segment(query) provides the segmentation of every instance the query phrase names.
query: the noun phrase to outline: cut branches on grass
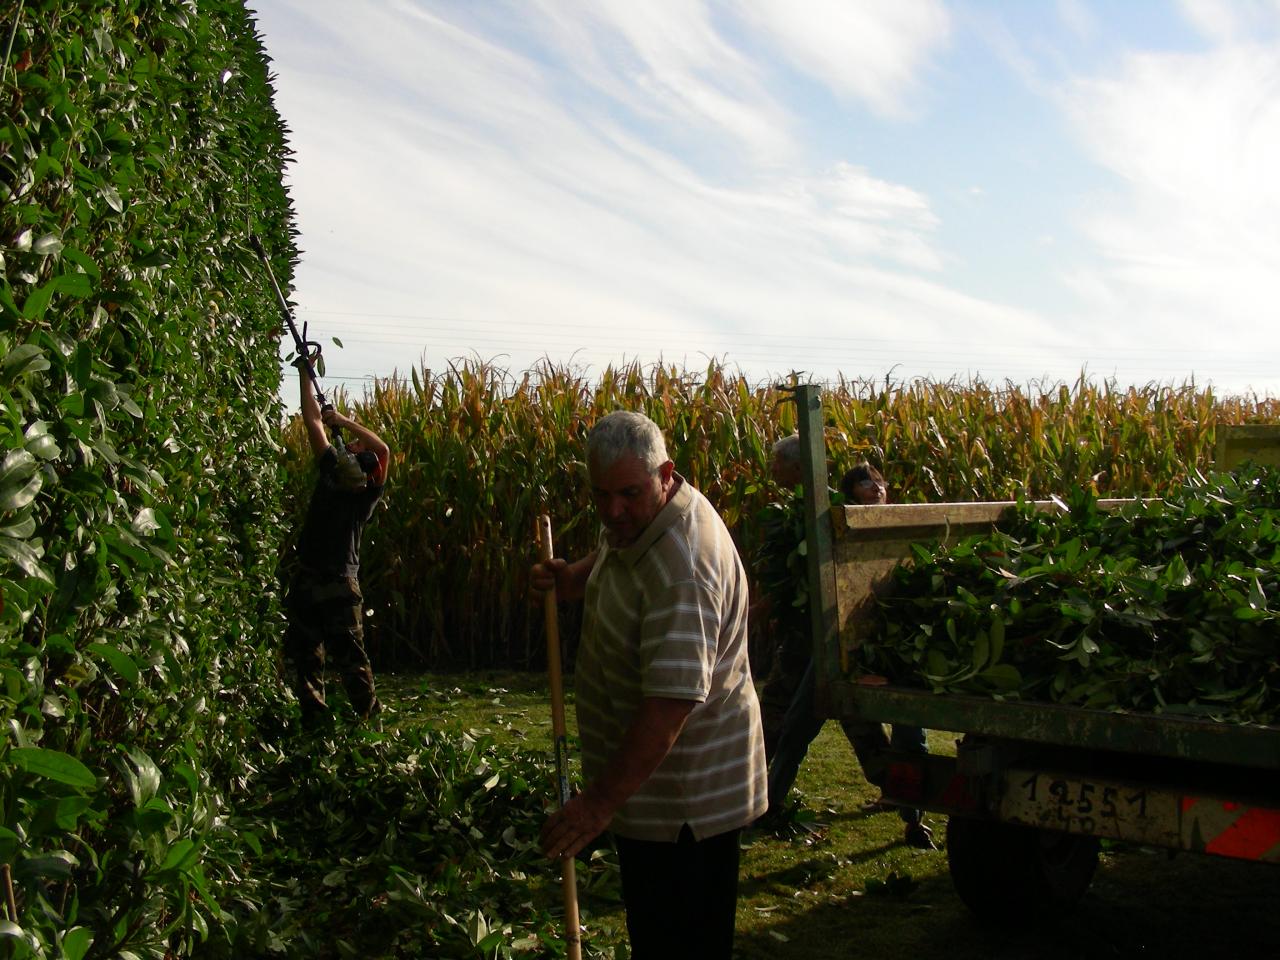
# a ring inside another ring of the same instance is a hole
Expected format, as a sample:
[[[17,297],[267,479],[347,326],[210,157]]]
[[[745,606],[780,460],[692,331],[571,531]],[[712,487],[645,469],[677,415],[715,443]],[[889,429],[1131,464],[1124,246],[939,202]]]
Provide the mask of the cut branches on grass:
[[[389,675],[379,688],[386,705],[379,731],[340,727],[323,736],[291,734],[245,783],[242,801],[226,826],[228,834],[246,838],[255,854],[242,864],[236,898],[226,905],[224,927],[199,950],[200,957],[272,956],[306,958],[529,957],[564,957],[562,890],[557,876],[537,847],[538,830],[549,806],[548,786],[555,781],[548,736],[528,743],[526,718],[536,713],[549,731],[545,678],[506,678],[489,682],[472,677],[406,679]],[[613,957],[620,929],[610,918],[620,910],[615,863],[606,849],[577,860],[583,904],[583,957]]]
[[[781,837],[757,830],[744,837],[736,946],[738,960],[845,960],[852,951],[866,960],[971,960],[1078,959],[1085,956],[1159,956],[1182,960],[1237,960],[1241,956],[1266,955],[1275,933],[1270,904],[1280,895],[1280,871],[1271,865],[1241,863],[1107,844],[1097,878],[1075,913],[1028,930],[983,928],[954,893],[944,852],[912,849],[903,844],[897,811],[870,812],[863,807],[877,792],[867,783],[838,724],[830,722],[812,744],[791,801],[797,817],[813,817],[825,825],[820,837],[803,830]],[[473,730],[499,750],[533,748],[547,778],[551,776],[546,678],[538,673],[470,673],[388,677],[389,702],[407,705],[393,716],[397,726]],[[606,848],[579,862],[583,901],[584,953],[616,956],[626,936],[613,855]],[[550,917],[559,895],[555,879],[543,869],[544,883],[533,902]],[[954,738],[944,732],[930,731],[931,752],[952,752]],[[1229,941],[1220,937],[1224,924],[1234,931]],[[576,731],[569,711],[570,735]]]

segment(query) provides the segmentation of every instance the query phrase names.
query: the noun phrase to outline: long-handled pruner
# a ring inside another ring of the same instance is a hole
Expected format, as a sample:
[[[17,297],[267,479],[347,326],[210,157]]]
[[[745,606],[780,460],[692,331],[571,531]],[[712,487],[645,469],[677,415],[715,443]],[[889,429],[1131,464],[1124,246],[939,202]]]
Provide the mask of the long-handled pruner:
[[[314,390],[317,401],[322,411],[332,408],[321,389],[312,358],[320,354],[320,343],[305,339],[305,328],[301,335],[296,326],[288,303],[274,275],[269,259],[263,246],[256,234],[250,233],[248,240],[263,264],[278,302],[284,321],[294,340],[297,353],[302,360]],[[344,448],[340,432],[337,427],[331,427],[336,446],[340,451]]]

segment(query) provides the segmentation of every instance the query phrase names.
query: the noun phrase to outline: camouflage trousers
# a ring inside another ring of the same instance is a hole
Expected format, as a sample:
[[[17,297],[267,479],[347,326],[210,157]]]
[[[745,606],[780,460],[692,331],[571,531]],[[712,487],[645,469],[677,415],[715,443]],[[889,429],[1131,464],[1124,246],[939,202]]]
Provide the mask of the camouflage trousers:
[[[327,661],[338,669],[352,707],[361,718],[366,718],[379,709],[372,669],[363,644],[363,599],[358,580],[353,577],[327,577],[302,569],[291,586],[286,602],[288,621],[285,643],[287,655],[293,660],[296,671],[295,693],[301,705],[304,723],[310,723],[328,712],[325,696],[324,675]]]

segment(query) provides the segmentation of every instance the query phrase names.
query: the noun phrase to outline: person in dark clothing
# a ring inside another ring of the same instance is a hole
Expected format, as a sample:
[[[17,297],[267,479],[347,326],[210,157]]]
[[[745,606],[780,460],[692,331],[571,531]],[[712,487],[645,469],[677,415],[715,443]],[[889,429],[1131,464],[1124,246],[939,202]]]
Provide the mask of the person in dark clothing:
[[[752,627],[762,638],[761,660],[769,665],[763,672],[753,662],[753,671],[761,681],[760,700],[766,758],[772,760],[787,711],[811,658],[812,644],[808,604],[795,604],[797,569],[803,570],[803,557],[795,552],[804,535],[799,434],[791,434],[778,440],[773,447],[769,471],[779,494],[755,516],[762,535],[752,563],[763,595],[752,604],[749,613]]]
[[[816,709],[816,669],[810,656],[785,715],[769,765],[769,811],[765,817],[779,818],[786,798],[810,745],[826,722]],[[886,735],[883,725],[867,721],[843,720],[841,724],[868,781],[882,787],[887,770],[881,756],[888,749],[917,753],[927,753],[925,730],[893,724],[890,737]],[[887,486],[881,473],[869,463],[860,462],[842,476],[840,490],[845,503],[867,505],[887,503]],[[935,849],[932,830],[925,824],[920,810],[899,806],[898,811],[904,826],[904,842],[916,848]]]
[[[328,406],[322,411],[311,385],[304,361],[300,360],[301,412],[311,450],[316,458],[318,476],[297,545],[298,568],[285,601],[288,615],[286,648],[296,664],[296,690],[306,726],[329,714],[323,685],[326,659],[338,667],[352,707],[363,720],[379,710],[373,674],[363,641],[363,598],[359,583],[360,550],[363,530],[383,492],[389,465],[389,447],[371,430]],[[339,428],[346,433],[345,451],[331,445],[325,427]]]

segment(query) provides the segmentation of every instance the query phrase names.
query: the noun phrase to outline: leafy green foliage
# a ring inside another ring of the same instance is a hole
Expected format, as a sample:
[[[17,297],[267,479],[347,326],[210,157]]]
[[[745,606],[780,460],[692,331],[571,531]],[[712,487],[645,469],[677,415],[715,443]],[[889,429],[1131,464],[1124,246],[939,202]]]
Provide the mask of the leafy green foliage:
[[[1134,502],[1113,513],[1100,510],[1094,497],[1084,490],[1071,497],[1063,512],[1038,512],[1026,501],[1001,529],[951,545],[917,545],[913,563],[897,568],[890,593],[880,601],[873,642],[860,648],[860,667],[902,683],[954,691],[1039,699],[1093,707],[1185,713],[1239,721],[1274,723],[1280,711],[1280,471],[1254,467],[1237,473],[1196,477],[1165,499]]]
[[[907,899],[920,886],[910,873],[900,873],[891,870],[884,878],[877,877],[869,878],[865,888],[867,894],[880,897]]]
[[[165,956],[188,951],[221,917],[216,858],[240,858],[219,833],[232,791],[264,729],[281,726],[287,713],[271,658],[280,619],[273,577],[281,524],[275,460],[279,373],[276,309],[244,240],[248,227],[289,250],[289,209],[282,185],[284,130],[272,107],[263,51],[241,2],[39,0],[9,5],[5,20],[0,151],[0,717],[0,860],[11,869],[13,899],[0,937],[13,957]]]
[[[564,955],[559,873],[537,850],[538,831],[553,793],[554,772],[548,756],[497,744],[490,734],[453,728],[444,731],[417,727],[342,737],[291,739],[266,757],[251,781],[245,803],[225,828],[248,843],[252,851],[238,870],[236,896],[224,917],[225,925],[199,953],[209,957],[274,956],[308,958],[405,957],[547,957]],[[579,869],[583,888],[616,868],[601,856]],[[584,956],[603,956],[588,935]]]
[[[810,629],[808,607],[808,575],[805,552],[804,501],[792,491],[786,492],[757,511],[755,519],[759,535],[759,546],[751,566],[764,596],[770,599],[773,616],[785,624],[781,629],[808,635]]]
[[[310,459],[295,457],[286,482],[276,466],[279,374],[277,304],[245,239],[251,230],[278,253],[282,281],[295,251],[281,172],[289,151],[271,97],[264,55],[241,0],[23,0],[8,5],[0,80],[0,600],[0,940],[9,956],[70,958],[283,955],[555,955],[554,902],[529,848],[540,805],[529,786],[541,765],[496,751],[482,739],[423,735],[298,741],[274,661],[281,623],[276,584],[283,535],[280,489],[300,499]],[[611,370],[594,386],[559,370],[515,383],[489,368],[464,368],[376,386],[361,415],[389,439],[398,459],[390,515],[373,525],[366,586],[384,648],[466,663],[538,659],[511,539],[549,505],[563,552],[578,552],[593,537],[577,462],[587,425],[614,405],[641,406],[663,426],[680,469],[715,499],[748,548],[769,441],[794,427],[794,414],[774,390],[751,388],[712,363],[706,372]],[[1107,472],[1113,490],[1164,480],[1203,460],[1218,419],[1274,419],[1274,409],[1226,410],[1198,392],[1131,397],[1130,419],[1093,416],[1076,394],[1034,403],[916,387],[846,393],[829,428],[841,448],[867,449],[898,474],[902,500],[956,491],[981,497],[1003,482],[1038,486]],[[1004,447],[972,426],[985,411],[988,423],[1016,422],[1029,447]],[[950,403],[953,416],[912,414],[915,401]],[[605,858],[585,874],[589,885],[609,875]],[[1060,412],[1082,408],[1078,430]]]
[[[756,512],[755,519],[758,547],[749,568],[759,584],[760,595],[770,600],[770,616],[775,621],[777,634],[798,635],[807,638],[811,635],[804,501],[797,491],[785,491]],[[841,507],[845,501],[839,490],[828,490],[830,504],[834,507]]]

